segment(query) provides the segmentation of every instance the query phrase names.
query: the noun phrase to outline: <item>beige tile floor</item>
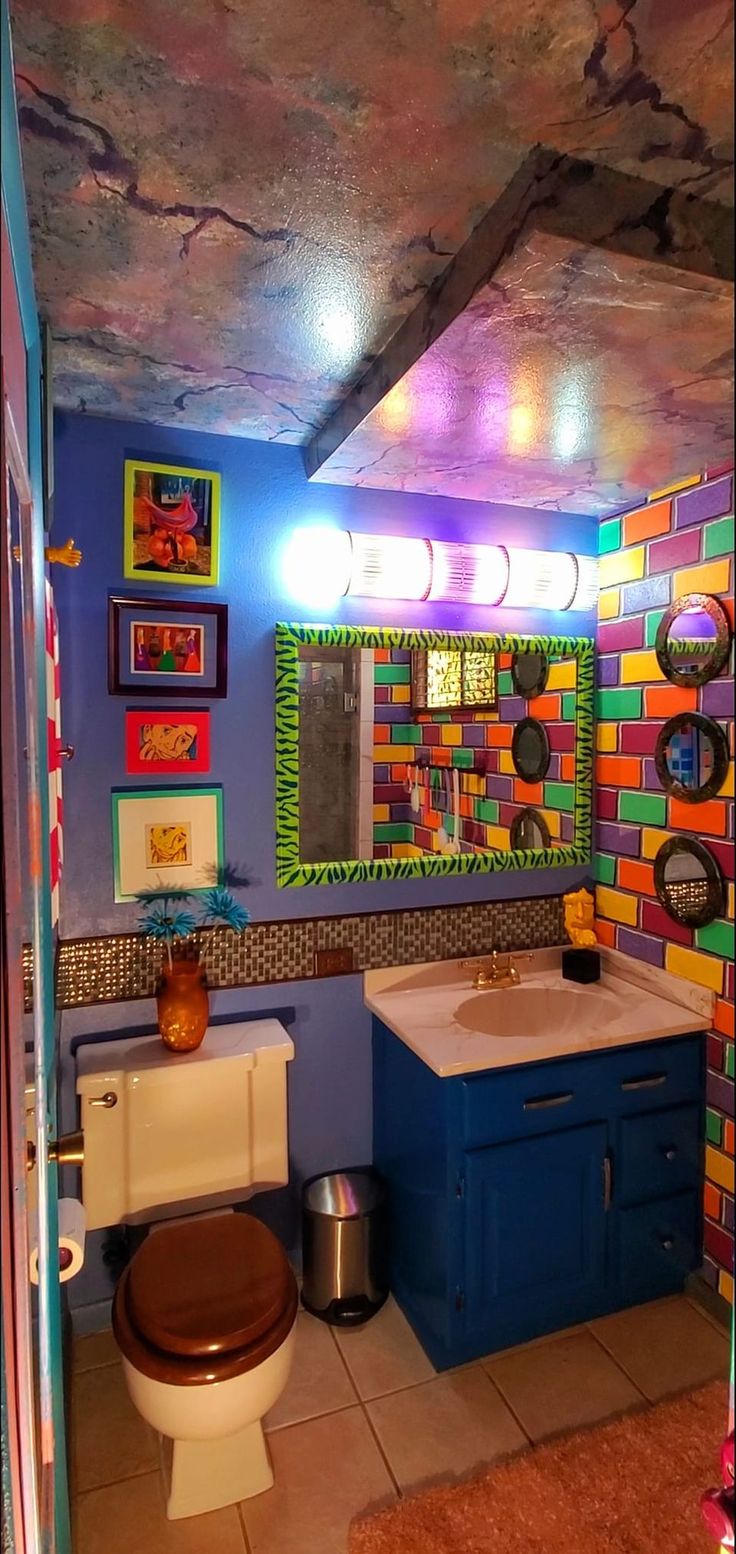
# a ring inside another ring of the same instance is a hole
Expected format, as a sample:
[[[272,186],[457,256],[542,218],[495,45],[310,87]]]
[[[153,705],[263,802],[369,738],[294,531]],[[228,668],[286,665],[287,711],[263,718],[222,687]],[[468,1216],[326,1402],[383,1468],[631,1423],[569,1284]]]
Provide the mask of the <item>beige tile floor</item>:
[[[715,1320],[685,1297],[675,1297],[599,1320],[438,1376],[393,1300],[364,1328],[338,1332],[301,1312],[295,1363],[288,1389],[266,1421],[276,1478],[275,1489],[239,1506],[173,1524],[166,1520],[158,1475],[156,1439],[129,1403],[111,1334],[80,1339],[75,1347],[72,1460],[74,1554],[345,1554],[351,1519],[429,1485],[457,1480],[488,1463],[559,1432],[595,1422],[727,1373],[730,1344]]]

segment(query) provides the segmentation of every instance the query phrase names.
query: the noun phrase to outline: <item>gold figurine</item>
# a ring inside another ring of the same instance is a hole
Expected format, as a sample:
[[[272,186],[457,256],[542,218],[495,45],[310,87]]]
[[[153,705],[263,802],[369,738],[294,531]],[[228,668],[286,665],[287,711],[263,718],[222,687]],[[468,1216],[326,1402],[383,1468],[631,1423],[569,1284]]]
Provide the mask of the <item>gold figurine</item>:
[[[596,946],[597,938],[594,925],[594,898],[590,892],[583,888],[577,891],[564,895],[564,921],[565,929],[572,944],[578,948]]]

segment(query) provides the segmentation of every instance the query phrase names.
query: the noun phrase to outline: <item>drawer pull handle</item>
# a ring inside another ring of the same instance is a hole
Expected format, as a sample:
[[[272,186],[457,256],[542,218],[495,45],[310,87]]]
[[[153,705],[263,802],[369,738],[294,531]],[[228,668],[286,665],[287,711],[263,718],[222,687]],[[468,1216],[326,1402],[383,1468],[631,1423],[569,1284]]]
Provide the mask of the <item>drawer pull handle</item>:
[[[663,1147],[662,1152],[665,1159],[669,1162],[673,1161],[677,1155],[677,1149],[672,1146],[667,1147]]]
[[[664,1250],[668,1252],[672,1251],[674,1244],[673,1238],[669,1236],[665,1236],[661,1238],[661,1245]]]
[[[567,1092],[529,1099],[523,1102],[523,1110],[534,1110],[545,1109],[560,1106],[568,1103],[574,1099],[574,1092]]]
[[[622,1091],[632,1091],[641,1089],[657,1087],[666,1082],[667,1077],[667,1073],[657,1073],[659,1074],[646,1075],[636,1079],[624,1080],[621,1084]]]

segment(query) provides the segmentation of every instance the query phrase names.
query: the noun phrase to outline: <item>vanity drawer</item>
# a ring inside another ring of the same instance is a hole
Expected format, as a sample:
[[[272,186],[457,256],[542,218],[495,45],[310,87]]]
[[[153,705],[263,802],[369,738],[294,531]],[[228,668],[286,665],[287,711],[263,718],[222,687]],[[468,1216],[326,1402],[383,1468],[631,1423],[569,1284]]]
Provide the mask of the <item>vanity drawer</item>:
[[[700,1106],[695,1103],[646,1112],[624,1118],[620,1125],[619,1148],[614,1161],[614,1192],[617,1202],[636,1203],[646,1199],[668,1196],[697,1186],[700,1163]]]
[[[699,1034],[619,1049],[612,1055],[612,1077],[616,1093],[615,1111],[621,1116],[698,1100],[701,1092],[703,1039]]]
[[[598,1088],[590,1083],[592,1075],[584,1060],[577,1058],[568,1062],[545,1062],[470,1078],[461,1082],[461,1117],[464,1143],[468,1147],[513,1140],[530,1134],[545,1133],[605,1117]]]
[[[690,1102],[696,1104],[701,1093],[702,1037],[693,1035],[551,1060],[475,1075],[458,1081],[461,1094],[460,1115],[463,1144],[468,1147],[503,1141],[596,1120],[625,1117]]]
[[[699,1222],[698,1193],[693,1192],[622,1210],[618,1216],[621,1288],[624,1299],[628,1302],[644,1301],[680,1289],[689,1273],[698,1264]]]

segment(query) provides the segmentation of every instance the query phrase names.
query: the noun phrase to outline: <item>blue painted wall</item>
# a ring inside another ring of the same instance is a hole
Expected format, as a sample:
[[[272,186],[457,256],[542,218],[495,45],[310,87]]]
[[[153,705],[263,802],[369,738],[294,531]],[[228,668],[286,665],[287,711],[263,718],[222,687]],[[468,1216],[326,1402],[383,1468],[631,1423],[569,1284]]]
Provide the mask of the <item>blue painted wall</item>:
[[[114,785],[146,786],[146,779],[126,778],[124,758],[124,698],[107,695],[106,614],[108,593],[136,590],[122,576],[122,486],[124,457],[133,456],[219,468],[223,477],[221,587],[186,594],[229,603],[229,695],[212,703],[212,780],[224,784],[226,853],[246,866],[253,885],[244,898],[255,920],[559,893],[582,881],[584,869],[277,891],[274,861],[273,627],[278,619],[314,619],[285,594],[280,576],[283,547],[295,524],[323,519],[365,531],[402,533],[596,553],[596,523],[569,515],[402,494],[308,484],[297,448],[83,416],[59,415],[56,436],[55,541],[72,536],[85,555],[80,571],[55,570],[54,583],[60,625],[64,738],[75,746],[75,757],[65,770],[65,848],[61,926],[62,937],[128,931],[135,926],[135,906],[113,903],[109,791]],[[290,1076],[290,1140],[294,1178],[371,1156],[370,1025],[362,1004],[359,976],[271,989],[217,993],[212,1001],[215,1015],[296,1003],[296,1057]],[[390,604],[343,599],[332,617],[338,622],[433,625],[453,629],[470,622],[488,629],[594,634],[594,615],[467,609],[451,605]],[[62,1122],[66,1128],[75,1125],[74,1076],[68,1045],[75,1035],[137,1027],[153,1013],[152,1006],[140,1003],[64,1014],[62,1050]],[[101,1298],[110,1285],[93,1254],[84,1275],[68,1288],[73,1307]],[[152,596],[168,591],[148,584],[139,591]]]

